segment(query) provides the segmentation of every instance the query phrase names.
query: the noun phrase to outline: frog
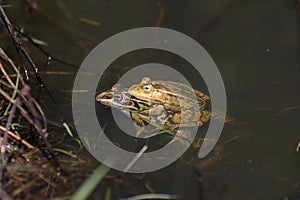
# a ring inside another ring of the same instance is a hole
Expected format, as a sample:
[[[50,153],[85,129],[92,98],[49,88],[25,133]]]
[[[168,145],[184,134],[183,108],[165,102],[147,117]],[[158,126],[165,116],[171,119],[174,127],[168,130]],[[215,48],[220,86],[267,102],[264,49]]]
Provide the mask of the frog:
[[[155,85],[156,88],[151,88],[150,86],[149,78],[146,80],[142,80],[143,85],[133,85],[128,89],[124,89],[118,84],[113,86],[111,90],[105,91],[96,96],[96,100],[101,103],[110,107],[117,108],[127,116],[132,118],[136,125],[141,127],[150,123],[156,128],[172,134],[180,127],[201,126],[210,119],[210,112],[205,109],[205,105],[209,97],[201,92],[193,89],[183,84],[175,82],[160,82],[155,81],[154,83],[160,83]],[[150,88],[149,89],[156,92],[156,94],[148,97],[148,96],[138,92],[136,93],[132,91],[133,87],[139,89],[147,84]],[[188,92],[196,92],[196,100],[189,96],[183,96],[191,94]],[[173,93],[167,86],[169,85],[173,86]],[[170,97],[163,98],[164,95],[169,95]],[[185,137],[183,132],[179,133],[184,137]],[[180,91],[184,89],[186,93]],[[158,95],[159,91],[162,95]],[[181,98],[179,102],[178,98]],[[141,128],[140,130],[137,132],[141,132]]]

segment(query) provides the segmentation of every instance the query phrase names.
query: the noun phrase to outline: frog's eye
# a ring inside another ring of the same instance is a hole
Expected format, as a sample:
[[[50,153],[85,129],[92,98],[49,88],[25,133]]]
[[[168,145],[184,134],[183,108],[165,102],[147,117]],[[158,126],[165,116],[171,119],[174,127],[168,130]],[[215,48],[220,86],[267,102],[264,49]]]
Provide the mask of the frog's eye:
[[[152,86],[150,85],[146,85],[143,87],[144,91],[144,92],[149,93],[151,92],[152,88]]]

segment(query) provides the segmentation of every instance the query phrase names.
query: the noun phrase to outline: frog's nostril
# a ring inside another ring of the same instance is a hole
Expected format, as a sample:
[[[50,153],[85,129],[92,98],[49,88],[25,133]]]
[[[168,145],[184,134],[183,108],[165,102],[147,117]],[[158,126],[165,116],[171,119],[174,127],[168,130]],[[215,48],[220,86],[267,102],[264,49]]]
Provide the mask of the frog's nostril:
[[[112,94],[108,94],[104,97],[107,99],[110,99],[114,96]]]

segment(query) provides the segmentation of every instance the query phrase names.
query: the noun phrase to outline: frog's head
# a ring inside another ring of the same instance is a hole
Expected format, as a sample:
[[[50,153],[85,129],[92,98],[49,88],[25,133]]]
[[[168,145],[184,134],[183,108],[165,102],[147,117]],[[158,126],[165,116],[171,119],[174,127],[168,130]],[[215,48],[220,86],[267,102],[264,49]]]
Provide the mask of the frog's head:
[[[105,91],[101,93],[96,96],[96,101],[101,103],[102,104],[110,107],[114,107],[120,109],[129,109],[133,111],[138,109],[135,105],[135,104],[134,100],[132,100],[129,94],[124,90],[120,89],[119,85],[114,85],[111,90]]]

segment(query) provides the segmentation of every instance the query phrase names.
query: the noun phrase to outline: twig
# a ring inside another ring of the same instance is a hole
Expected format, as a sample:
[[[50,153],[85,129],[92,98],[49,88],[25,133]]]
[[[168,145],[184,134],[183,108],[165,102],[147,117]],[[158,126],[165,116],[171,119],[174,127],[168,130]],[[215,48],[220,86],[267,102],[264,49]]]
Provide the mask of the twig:
[[[21,42],[17,36],[17,32],[14,28],[14,27],[8,18],[6,14],[2,8],[0,6],[0,19],[1,23],[5,26],[14,43],[17,53],[18,56],[24,71],[26,78],[26,80],[30,80],[29,79],[28,71],[22,58],[22,54],[29,63],[33,69],[33,70],[35,77],[39,83],[41,88],[45,89],[45,90],[52,99],[53,97],[51,93],[47,88],[45,84],[40,77],[38,73],[39,70],[28,53],[24,48]]]
[[[166,6],[167,4],[167,0],[163,0],[160,7],[159,12],[157,19],[155,23],[155,27],[161,27],[163,19],[165,15]]]
[[[4,68],[0,62],[1,73],[2,72],[8,82],[12,87],[13,88],[15,89],[17,87],[15,85],[9,76]],[[0,47],[0,55],[2,53],[2,49]]]
[[[196,171],[197,178],[198,182],[199,199],[199,200],[203,200],[205,199],[203,189],[203,183],[204,179],[202,174],[200,172]]]
[[[17,68],[14,64],[13,62],[6,54],[3,50],[4,49],[0,48],[0,56],[5,59],[5,60],[13,69],[19,78],[21,83],[21,85],[25,85],[25,83]],[[6,71],[1,63],[0,64],[0,69],[3,73],[5,78],[9,83],[4,82],[6,81],[0,80],[0,83],[9,88],[14,89],[19,89],[17,88],[16,88],[13,82],[10,78],[10,77],[6,72]],[[6,99],[12,103],[12,100],[9,95],[7,95],[5,91],[1,90],[1,88],[0,87],[0,92]],[[60,123],[55,122],[47,120],[50,124],[60,127],[62,127],[62,124]],[[19,107],[19,108],[23,114],[24,113],[27,112],[21,107]],[[39,105],[39,109],[40,111],[42,110]],[[38,118],[40,119],[41,117],[39,116]]]
[[[218,13],[218,14],[208,21],[204,26],[205,27],[202,27],[197,37],[199,41],[202,37],[203,37],[210,28],[218,22],[219,22],[226,12],[228,10],[231,8],[235,0],[230,0]]]
[[[145,144],[142,148],[136,155],[132,160],[126,167],[124,170],[125,173],[128,172],[128,171],[136,162],[144,153],[148,148],[147,144],[146,146]]]
[[[47,52],[43,47],[36,42],[29,36],[24,32],[24,29],[22,29],[14,25],[13,24],[14,29],[21,35],[24,37],[39,50],[47,57],[47,61],[48,63],[53,60],[54,61],[61,63],[65,65],[72,66],[70,67],[78,68],[78,66],[74,64],[61,60]]]
[[[42,109],[34,98],[30,94],[30,87],[25,84],[20,84],[22,88],[18,90],[18,96],[15,100],[10,97],[4,90],[0,88],[0,94],[13,105],[14,110],[11,110],[8,121],[6,125],[4,137],[4,142],[6,141],[5,136],[10,126],[11,120],[16,108],[18,108],[23,116],[35,129],[39,134],[43,141],[52,158],[51,159],[48,155],[47,158],[54,161],[56,166],[61,169],[61,168],[57,161],[51,146],[47,139],[47,121],[44,113]],[[17,87],[15,85],[6,72],[2,64],[0,62],[0,68],[3,73],[5,78],[10,86],[13,88]],[[12,61],[11,64],[12,68],[18,73],[18,71]],[[7,56],[0,47],[0,54],[6,56]],[[18,102],[23,101],[23,106]],[[41,119],[43,122],[43,127],[40,121]],[[9,58],[6,59],[9,61]]]
[[[5,165],[6,164],[6,160],[7,161],[5,157],[6,150],[7,140],[8,131],[9,129],[14,116],[14,114],[16,110],[17,104],[19,104],[19,98],[17,97],[15,101],[13,102],[15,102],[12,107],[9,114],[6,124],[5,130],[3,136],[3,138],[0,144],[1,150],[2,161]]]
[[[17,51],[18,56],[25,73],[26,79],[29,80],[28,71],[23,62],[23,60],[20,53],[22,50],[20,49],[21,43],[19,39],[17,38],[16,33],[15,31],[14,33],[13,27],[5,13],[3,9],[3,8],[0,7],[0,19],[1,23],[5,26],[10,36],[13,41]],[[38,70],[34,69],[35,72]]]
[[[13,200],[5,191],[3,188],[2,184],[1,183],[0,181],[0,199],[7,200]]]
[[[295,4],[297,15],[297,27],[298,43],[298,54],[300,54],[300,1],[298,0],[293,1],[295,2]]]
[[[93,36],[87,35],[69,25],[57,20],[51,15],[47,12],[40,6],[39,6],[37,2],[33,0],[25,0],[28,5],[28,7],[32,10],[37,12],[54,24],[58,27],[66,31],[71,32],[72,32],[72,34],[76,35],[89,41],[97,42],[99,40],[96,38],[91,37]]]
[[[3,50],[4,49],[0,48],[0,53],[1,57],[5,58],[5,59],[13,69],[18,76],[20,73],[16,66],[15,66],[13,62],[7,55]],[[20,78],[19,76],[22,85],[25,85],[25,83],[21,75]],[[7,77],[6,78],[7,80]]]
[[[12,137],[10,138],[20,142],[28,148],[33,149],[35,149],[35,147],[29,143],[27,141],[16,135],[12,132],[6,129],[5,127],[1,126],[0,125],[0,130],[4,132],[5,131],[7,131],[9,137]]]
[[[51,157],[47,156],[48,159],[54,161],[55,164],[57,169],[63,171],[63,170],[56,158],[55,154],[50,143],[48,142],[47,137],[48,136],[47,129],[47,123],[46,118],[41,108],[34,98],[31,97],[30,92],[30,87],[26,85],[21,89],[20,94],[24,101],[28,102],[26,106],[32,115],[32,118],[27,112],[22,114],[27,120],[32,122],[31,125],[36,129],[43,141]],[[44,125],[44,127],[41,125],[39,117],[41,116],[42,117]],[[36,111],[36,107],[37,108],[40,114]]]

